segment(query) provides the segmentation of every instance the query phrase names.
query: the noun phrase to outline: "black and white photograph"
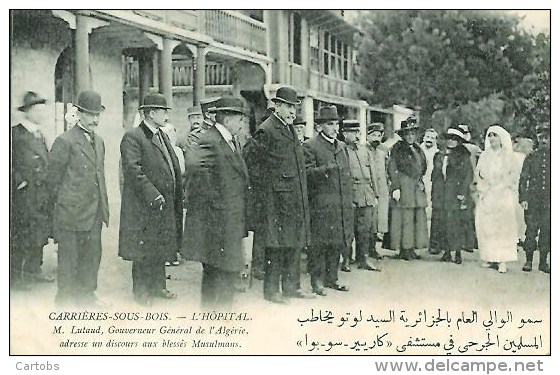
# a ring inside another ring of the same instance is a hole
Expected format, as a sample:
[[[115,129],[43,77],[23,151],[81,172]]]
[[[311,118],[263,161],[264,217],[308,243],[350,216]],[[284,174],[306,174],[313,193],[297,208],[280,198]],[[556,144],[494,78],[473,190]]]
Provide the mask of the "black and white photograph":
[[[9,298],[9,355],[15,357],[12,370],[58,370],[65,356],[208,356],[212,355],[389,356],[410,371],[541,371],[552,347],[551,280],[551,9],[403,9],[379,10],[287,9],[107,9],[10,9],[9,14],[9,235]],[[371,361],[373,372],[396,371],[395,363]],[[25,356],[45,356],[36,364]],[[466,356],[477,356],[477,370]]]

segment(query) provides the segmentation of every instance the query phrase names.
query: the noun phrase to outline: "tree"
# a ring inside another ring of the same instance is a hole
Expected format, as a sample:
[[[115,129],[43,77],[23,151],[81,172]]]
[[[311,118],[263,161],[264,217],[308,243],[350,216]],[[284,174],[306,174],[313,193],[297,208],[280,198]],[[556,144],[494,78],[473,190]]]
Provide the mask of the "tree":
[[[421,110],[422,118],[433,120],[444,118],[443,125],[477,108],[488,115],[480,120],[497,119],[508,122],[507,126],[516,125],[523,121],[534,121],[531,117],[535,108],[539,108],[539,118],[544,117],[549,108],[550,86],[549,82],[550,54],[546,59],[546,52],[550,53],[550,40],[542,36],[536,37],[524,31],[520,26],[521,20],[518,16],[489,11],[447,10],[407,10],[403,11],[376,11],[362,12],[358,22],[363,35],[359,42],[358,62],[361,82],[370,92],[364,99],[372,103],[388,106],[396,103]],[[481,128],[487,124],[475,124]]]

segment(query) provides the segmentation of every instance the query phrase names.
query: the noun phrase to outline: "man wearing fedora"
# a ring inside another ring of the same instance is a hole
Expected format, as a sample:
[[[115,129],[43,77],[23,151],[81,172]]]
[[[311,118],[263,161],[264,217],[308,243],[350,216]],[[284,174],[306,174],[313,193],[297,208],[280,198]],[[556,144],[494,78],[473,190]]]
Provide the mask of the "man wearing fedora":
[[[306,164],[311,222],[312,245],[308,254],[308,268],[311,278],[311,285],[315,294],[323,296],[326,294],[320,283],[325,287],[340,291],[348,291],[347,287],[338,283],[338,268],[341,254],[348,253],[352,242],[354,230],[353,193],[352,178],[345,144],[337,139],[340,121],[336,106],[325,106],[320,108],[318,116],[316,120],[319,125],[320,131],[318,135],[304,143],[305,163]]]
[[[468,149],[463,145],[464,141],[461,129],[456,126],[451,126],[443,136],[446,142],[446,149],[436,152],[431,175],[432,188],[431,193],[433,211],[432,215],[430,235],[430,253],[435,254],[444,251],[441,261],[446,262],[453,261],[457,264],[462,264],[461,250],[465,248],[467,241],[467,234],[464,229],[469,224],[468,204],[470,189],[474,174]],[[455,256],[452,260],[451,251],[455,251]]]
[[[306,126],[306,121],[299,115],[297,115],[293,123],[298,139],[302,145],[307,139],[309,138],[305,136]]]
[[[355,259],[359,269],[374,271],[379,270],[367,263],[366,257],[371,245],[371,239],[374,229],[374,219],[378,202],[377,197],[378,196],[375,175],[373,155],[366,146],[359,143],[359,137],[360,125],[358,120],[343,120],[342,124],[343,128],[344,137],[346,141],[350,172],[352,177],[353,193],[354,217]],[[343,254],[343,265],[342,271],[350,272],[349,262],[351,255],[351,247],[347,247],[347,252]]]
[[[124,179],[122,196],[119,241],[119,255],[122,259],[132,261],[133,294],[138,304],[151,306],[154,298],[172,299],[177,296],[166,288],[165,262],[174,260],[180,247],[182,232],[183,192],[180,165],[169,138],[161,128],[167,124],[169,118],[168,111],[170,109],[164,96],[160,94],[147,95],[139,109],[143,111],[144,119],[139,126],[128,131],[123,137],[120,147]]]
[[[295,90],[286,85],[278,89],[274,98],[275,110],[258,128],[253,137],[248,140],[244,149],[244,158],[248,166],[250,188],[248,210],[248,229],[255,232],[255,247],[265,248],[265,272],[263,293],[265,299],[274,303],[287,303],[289,298],[302,298],[310,297],[298,289],[300,274],[300,258],[302,249],[310,244],[309,217],[305,164],[303,150],[292,125],[296,114],[296,105],[300,103]],[[280,291],[280,281],[282,285],[282,295]]]
[[[421,258],[414,249],[426,248],[428,244],[428,233],[426,212],[427,198],[423,179],[427,166],[425,155],[416,141],[418,126],[414,117],[401,121],[401,127],[397,132],[402,139],[395,144],[392,148],[388,166],[388,173],[390,181],[391,206],[390,235],[391,249],[399,251],[398,258],[405,260]]]
[[[47,242],[51,228],[48,193],[46,182],[48,162],[48,150],[41,130],[41,126],[44,120],[46,100],[33,91],[27,91],[23,98],[23,103],[18,109],[23,115],[22,121],[11,129],[11,182],[10,237],[10,288],[25,290],[29,289],[29,282],[53,282],[54,278],[42,274],[41,267],[43,260],[43,247]]]
[[[539,259],[538,270],[550,274],[551,269],[547,259],[551,249],[551,175],[551,155],[550,124],[542,124],[536,128],[538,145],[537,150],[528,155],[524,161],[519,184],[519,202],[524,210],[527,227],[525,240],[523,247],[526,254],[526,261],[522,269],[525,273],[532,271],[533,255],[535,250],[539,249]]]
[[[201,285],[201,307],[208,308],[223,306],[228,307],[233,303],[236,282],[245,265],[245,259],[242,244],[242,238],[247,236],[245,221],[246,199],[248,184],[248,174],[236,137],[241,131],[245,114],[242,100],[232,96],[223,96],[215,102],[216,124],[201,135],[196,152],[187,161],[187,171],[191,176],[192,183],[188,193],[184,240],[182,254],[187,259],[202,263],[203,271]]]
[[[102,253],[101,238],[102,224],[109,225],[109,212],[104,169],[105,146],[102,138],[94,132],[99,123],[99,118],[104,109],[99,94],[93,91],[82,91],[78,97],[77,104],[79,120],[76,125],[62,134],[55,140],[50,153],[48,174],[47,178],[53,210],[53,220],[54,236],[58,243],[58,289],[56,301],[62,304],[97,304],[95,293],[97,286],[98,271]]]

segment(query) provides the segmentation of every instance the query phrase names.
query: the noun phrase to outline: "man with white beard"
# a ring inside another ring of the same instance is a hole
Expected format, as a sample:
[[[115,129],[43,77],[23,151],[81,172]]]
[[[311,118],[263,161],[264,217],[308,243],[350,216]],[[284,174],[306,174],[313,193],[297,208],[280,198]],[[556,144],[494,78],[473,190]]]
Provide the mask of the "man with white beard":
[[[427,167],[426,172],[423,177],[424,184],[428,201],[428,205],[426,208],[426,212],[428,223],[428,228],[430,228],[430,224],[432,211],[431,192],[432,185],[431,176],[433,168],[433,162],[435,154],[439,151],[437,145],[437,140],[438,134],[436,130],[432,128],[428,128],[424,134],[423,141],[420,146],[426,157]]]

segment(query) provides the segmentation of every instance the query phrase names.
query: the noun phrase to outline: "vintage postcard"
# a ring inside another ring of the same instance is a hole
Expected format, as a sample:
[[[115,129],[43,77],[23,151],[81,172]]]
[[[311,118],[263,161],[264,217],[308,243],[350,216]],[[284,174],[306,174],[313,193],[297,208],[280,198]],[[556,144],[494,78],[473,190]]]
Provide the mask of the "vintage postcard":
[[[458,364],[466,356],[523,356],[535,361],[509,371],[535,371],[538,358],[551,355],[550,196],[550,10],[489,11],[401,10],[104,10],[10,10],[10,249],[9,356],[220,355],[287,355],[452,356]],[[48,370],[50,359],[17,370]],[[491,150],[505,150],[516,156],[508,159]],[[421,371],[444,371],[445,363]],[[299,118],[302,145],[296,136]],[[468,154],[449,151],[458,146]]]

